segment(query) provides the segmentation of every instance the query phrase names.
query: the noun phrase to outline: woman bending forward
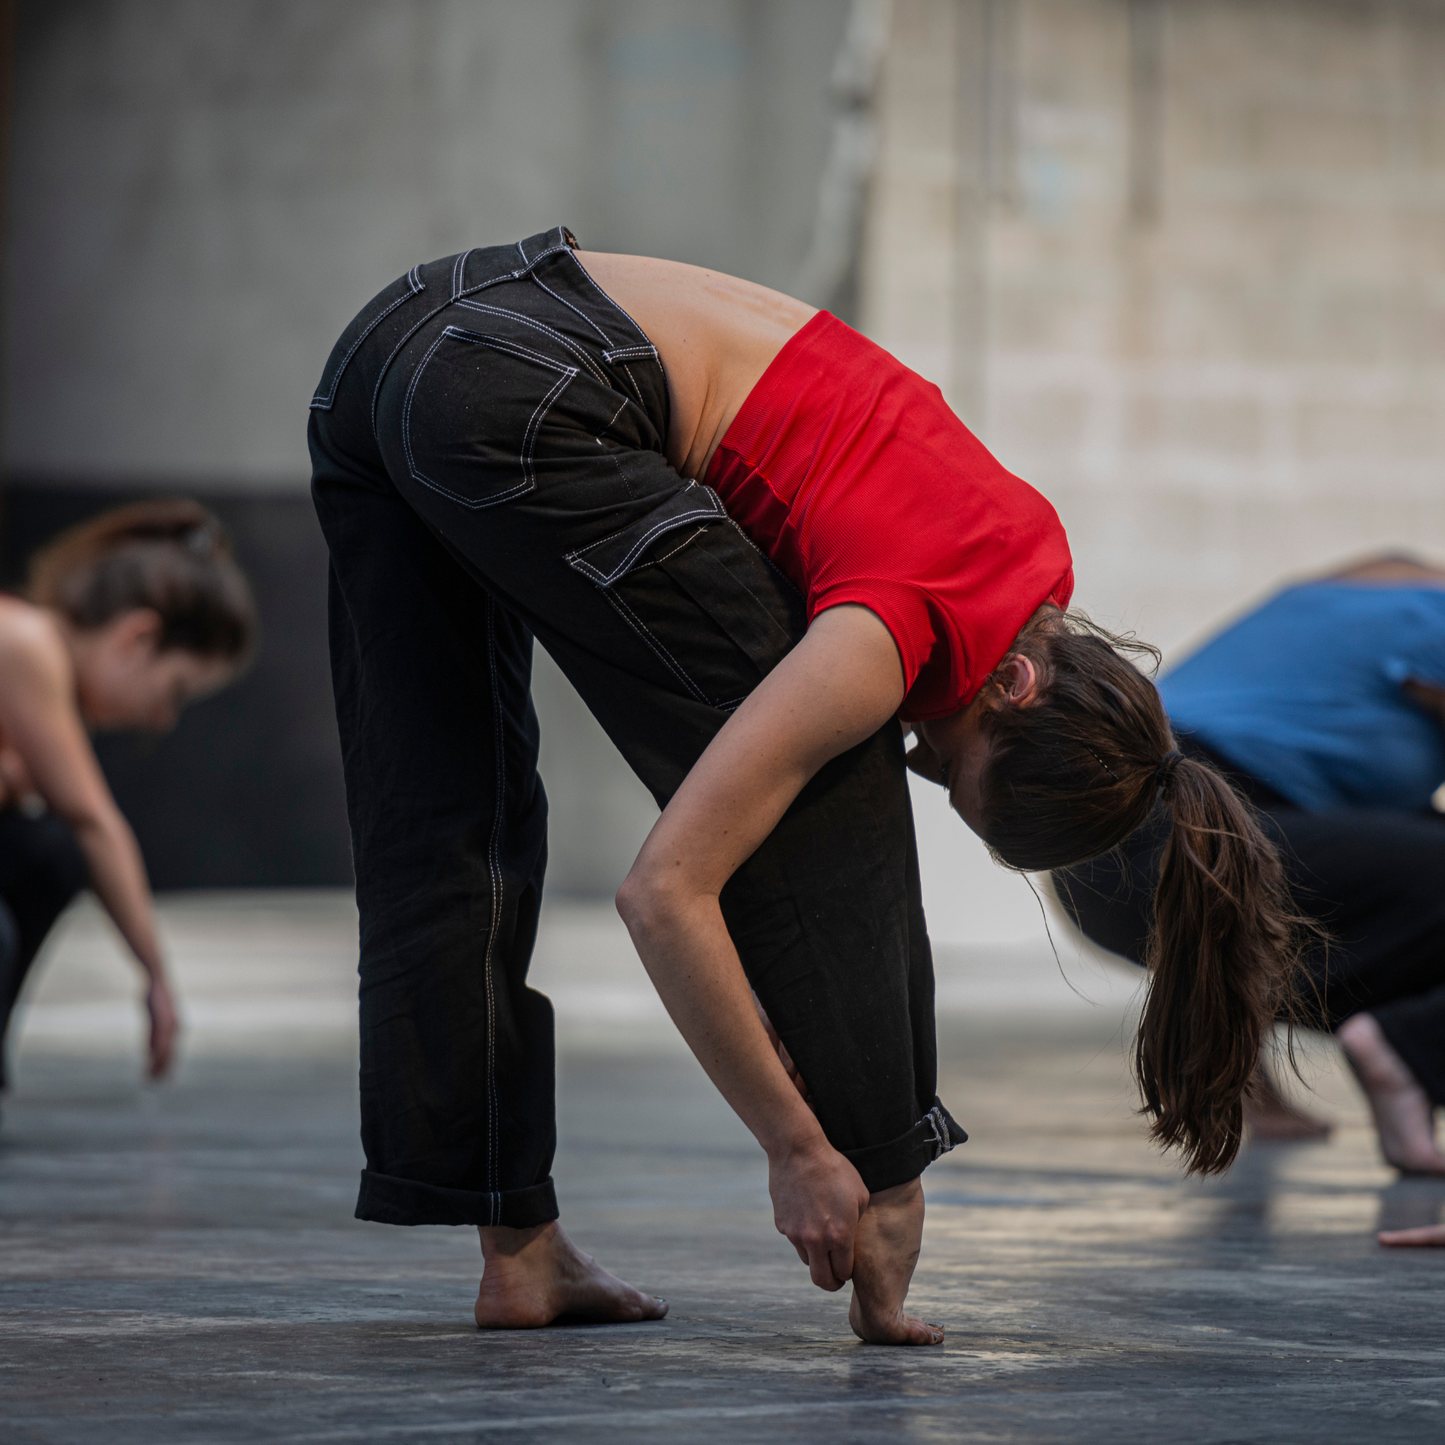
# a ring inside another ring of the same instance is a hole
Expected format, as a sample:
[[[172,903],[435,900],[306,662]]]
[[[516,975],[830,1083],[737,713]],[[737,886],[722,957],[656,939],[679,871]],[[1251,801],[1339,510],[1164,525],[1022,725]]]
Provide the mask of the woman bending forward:
[[[943,1333],[902,1310],[922,1237],[922,1169],[966,1137],[936,1095],[932,973],[905,773],[904,727],[915,733],[907,764],[946,788],[954,808],[1008,866],[1045,870],[1106,851],[1144,820],[1159,793],[1172,801],[1176,838],[1161,879],[1155,982],[1140,1034],[1138,1073],[1156,1136],[1200,1171],[1223,1169],[1238,1150],[1242,1091],[1292,976],[1293,942],[1276,856],[1218,773],[1177,753],[1154,688],[1096,629],[1065,615],[1073,580],[1064,531],[1046,501],[1000,467],[929,386],[837,319],[750,283],[667,261],[581,252],[564,229],[418,266],[367,305],[336,344],[311,409],[314,496],[332,555],[331,644],[361,911],[362,1134],[367,1159],[356,1214],[372,1221],[479,1225],[485,1267],[474,1315],[482,1327],[538,1327],[567,1312],[618,1320],[660,1318],[667,1305],[622,1283],[576,1249],[555,1222],[553,1010],[525,981],[542,892],[546,819],[529,685],[531,638],[540,639],[664,810],[618,895],[618,907],[665,1006],[710,1077],[767,1153],[776,1224],[825,1290],[853,1281],[852,1328],[875,1343],[936,1344]]]
[[[146,977],[150,1075],[160,1077],[170,1068],[178,1025],[142,859],[133,834],[111,796],[90,743],[88,731],[123,728],[167,732],[188,703],[229,684],[253,647],[256,621],[250,590],[215,516],[192,500],[164,499],[123,506],[72,528],[42,550],[31,565],[27,600],[0,595],[0,1041],[39,948],[59,913],[87,883],[113,920]],[[0,1088],[6,1080],[0,1055]]]

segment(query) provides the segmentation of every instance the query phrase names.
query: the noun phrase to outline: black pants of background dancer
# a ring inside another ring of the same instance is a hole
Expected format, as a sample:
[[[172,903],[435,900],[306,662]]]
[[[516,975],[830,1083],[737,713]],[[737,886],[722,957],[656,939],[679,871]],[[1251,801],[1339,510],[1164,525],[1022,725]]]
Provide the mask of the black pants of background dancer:
[[[88,867],[68,825],[50,813],[33,817],[13,808],[0,811],[0,1088],[9,1083],[3,1045],[10,1018],[26,976],[43,941],[60,913],[88,882]]]
[[[312,408],[313,495],[331,553],[331,645],[361,919],[361,1090],[365,1160],[357,1217],[388,1222],[530,1226],[555,1218],[553,1014],[548,1000],[526,984],[545,863],[546,801],[536,770],[538,724],[528,695],[532,637],[541,641],[662,806],[731,712],[804,632],[800,597],[727,517],[715,493],[674,473],[663,457],[669,402],[658,354],[635,324],[590,280],[561,227],[510,247],[479,249],[416,268],[365,307],[334,348]],[[824,1131],[875,1191],[908,1180],[964,1136],[936,1099],[932,977],[899,728],[893,723],[822,770],[723,893],[724,914],[749,979],[804,1077]]]
[[[1311,960],[1312,982],[1324,1004],[1327,1026],[1333,1028],[1355,1012],[1368,1011],[1437,1105],[1445,1105],[1445,818],[1380,810],[1358,810],[1310,813],[1297,809],[1276,792],[1186,736],[1179,737],[1180,749],[1216,764],[1261,810],[1265,826],[1280,846],[1297,907],[1329,928],[1331,944]],[[1055,891],[1086,934],[1102,946],[1142,964],[1152,917],[1152,900],[1168,826],[1165,814],[1159,812],[1113,854],[1053,875]]]

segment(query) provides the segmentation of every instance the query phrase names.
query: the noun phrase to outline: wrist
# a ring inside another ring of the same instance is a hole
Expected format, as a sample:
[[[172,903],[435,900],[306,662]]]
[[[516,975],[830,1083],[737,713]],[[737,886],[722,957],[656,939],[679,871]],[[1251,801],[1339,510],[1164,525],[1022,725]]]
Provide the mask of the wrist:
[[[813,1114],[805,1106],[806,1119],[779,1129],[774,1134],[760,1140],[771,1165],[780,1166],[797,1163],[825,1152],[831,1152],[832,1148]]]

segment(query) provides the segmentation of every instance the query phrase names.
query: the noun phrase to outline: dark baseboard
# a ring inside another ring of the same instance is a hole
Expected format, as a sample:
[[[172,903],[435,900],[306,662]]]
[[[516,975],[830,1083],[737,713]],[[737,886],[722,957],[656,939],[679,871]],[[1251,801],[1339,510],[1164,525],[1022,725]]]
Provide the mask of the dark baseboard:
[[[238,489],[197,494],[222,519],[255,589],[262,626],[261,650],[251,670],[234,687],[187,710],[175,732],[162,738],[120,735],[97,738],[97,752],[118,802],[135,829],[156,889],[350,885],[352,878],[341,766],[331,694],[326,631],[327,553],[306,492],[255,493]],[[175,486],[60,484],[15,478],[0,492],[0,587],[18,588],[29,553],[57,531],[108,507],[144,496],[177,494]]]

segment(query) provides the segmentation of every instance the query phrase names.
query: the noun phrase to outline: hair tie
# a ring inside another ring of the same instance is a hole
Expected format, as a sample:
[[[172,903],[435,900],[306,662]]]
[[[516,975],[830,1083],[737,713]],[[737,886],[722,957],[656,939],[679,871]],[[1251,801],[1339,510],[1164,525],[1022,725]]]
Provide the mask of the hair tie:
[[[1178,765],[1185,760],[1183,752],[1172,749],[1163,756],[1156,769],[1154,779],[1156,788],[1161,790],[1166,789]]]

